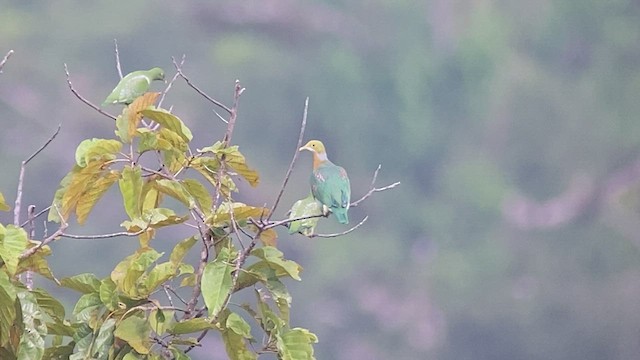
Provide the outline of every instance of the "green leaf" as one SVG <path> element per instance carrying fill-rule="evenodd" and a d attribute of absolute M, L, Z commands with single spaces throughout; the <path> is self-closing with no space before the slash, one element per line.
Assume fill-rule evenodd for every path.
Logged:
<path fill-rule="evenodd" d="M 17 273 L 20 274 L 28 270 L 39 274 L 51 280 L 57 281 L 54 276 L 51 270 L 45 257 L 50 255 L 51 251 L 50 247 L 45 245 L 39 249 L 36 253 L 26 258 L 20 259 Z M 29 242 L 29 248 L 38 245 L 33 242 Z"/>
<path fill-rule="evenodd" d="M 138 280 L 149 266 L 162 256 L 162 254 L 150 248 L 139 248 L 137 252 L 127 257 L 115 267 L 111 274 L 111 278 L 116 284 L 118 289 L 128 297 L 132 299 L 141 299 L 149 295 L 144 291 L 140 292 Z"/>
<path fill-rule="evenodd" d="M 51 360 L 66 359 L 70 359 L 74 351 L 75 344 L 72 343 L 67 345 L 62 345 L 47 347 L 45 350 L 43 357 L 45 359 Z"/>
<path fill-rule="evenodd" d="M 216 316 L 222 309 L 229 294 L 232 289 L 232 278 L 231 273 L 235 267 L 230 262 L 235 255 L 229 248 L 223 248 L 214 261 L 207 264 L 203 273 L 201 283 L 202 294 L 210 316 Z"/>
<path fill-rule="evenodd" d="M 115 155 L 121 151 L 122 145 L 120 141 L 109 139 L 100 139 L 94 138 L 84 140 L 79 144 L 76 150 L 75 157 L 77 165 L 81 167 L 86 167 L 90 162 L 98 160 L 106 161 L 116 159 Z"/>
<path fill-rule="evenodd" d="M 227 317 L 225 327 L 232 330 L 237 334 L 242 336 L 248 339 L 252 338 L 250 331 L 251 330 L 250 326 L 241 316 L 233 312 Z"/>
<path fill-rule="evenodd" d="M 309 194 L 306 198 L 296 201 L 290 211 L 289 219 L 299 218 L 309 216 L 322 215 L 322 204 L 314 198 L 312 194 Z M 312 235 L 320 217 L 315 217 L 301 220 L 292 221 L 289 225 L 289 233 L 292 234 L 298 232 L 306 236 Z"/>
<path fill-rule="evenodd" d="M 33 295 L 34 295 L 39 306 L 49 317 L 58 321 L 63 321 L 65 318 L 65 309 L 61 302 L 57 299 L 52 296 L 43 289 L 38 288 L 31 291 Z"/>
<path fill-rule="evenodd" d="M 248 181 L 250 185 L 254 187 L 258 185 L 259 181 L 259 174 L 254 170 L 250 169 L 246 163 L 246 160 L 244 156 L 239 150 L 239 146 L 230 146 L 225 148 L 222 142 L 218 141 L 214 145 L 197 150 L 201 153 L 211 152 L 215 154 L 220 161 L 224 158 L 225 163 L 246 180 Z"/>
<path fill-rule="evenodd" d="M 94 181 L 92 186 L 88 188 L 86 192 L 78 199 L 75 211 L 78 223 L 83 225 L 88 215 L 96 204 L 107 190 L 119 179 L 120 175 L 118 171 L 113 170 L 108 172 Z"/>
<path fill-rule="evenodd" d="M 222 312 L 220 322 L 226 324 L 232 323 L 230 324 L 239 329 L 235 329 L 226 326 L 222 332 L 222 339 L 224 343 L 227 354 L 231 360 L 246 360 L 257 359 L 257 355 L 248 349 L 245 336 L 238 334 L 235 330 L 245 333 L 245 326 L 238 321 L 244 321 L 242 318 L 226 309 Z M 230 323 L 229 320 L 230 316 L 232 318 Z"/>
<path fill-rule="evenodd" d="M 179 242 L 174 248 L 170 256 L 170 261 L 177 266 L 181 265 L 184 258 L 190 249 L 196 244 L 198 240 L 195 235 L 185 239 Z"/>
<path fill-rule="evenodd" d="M 94 293 L 99 292 L 101 284 L 100 280 L 93 274 L 89 273 L 84 273 L 61 279 L 59 284 L 64 287 L 72 289 L 85 294 Z"/>
<path fill-rule="evenodd" d="M 3 194 L 1 192 L 0 194 L 0 211 L 8 211 L 10 210 L 10 206 L 7 205 Z"/>
<path fill-rule="evenodd" d="M 176 116 L 166 110 L 159 108 L 149 108 L 151 109 L 142 110 L 141 113 L 146 117 L 155 121 L 165 128 L 174 132 L 179 135 L 183 138 L 185 142 L 191 141 L 193 137 L 191 132 L 189 128 Z"/>
<path fill-rule="evenodd" d="M 166 330 L 173 327 L 175 323 L 174 316 L 175 311 L 171 310 L 165 310 L 155 309 L 150 312 L 149 321 L 151 328 L 156 334 L 160 335 L 164 334 Z"/>
<path fill-rule="evenodd" d="M 182 183 L 186 190 L 193 198 L 197 203 L 202 211 L 207 215 L 211 212 L 212 207 L 213 203 L 212 197 L 209 192 L 204 185 L 197 180 L 193 179 L 185 179 Z"/>
<path fill-rule="evenodd" d="M 101 281 L 99 291 L 99 295 L 100 299 L 105 306 L 111 311 L 118 309 L 119 302 L 119 298 L 116 284 L 110 278 L 106 278 Z"/>
<path fill-rule="evenodd" d="M 178 322 L 172 325 L 167 331 L 172 334 L 177 335 L 199 332 L 207 329 L 211 329 L 215 328 L 215 325 L 211 323 L 206 319 L 202 318 L 195 318 L 184 321 Z"/>
<path fill-rule="evenodd" d="M 104 321 L 99 330 L 95 338 L 93 346 L 92 354 L 93 358 L 98 359 L 108 359 L 110 351 L 113 345 L 114 341 L 114 331 L 116 324 L 116 319 L 111 318 Z"/>
<path fill-rule="evenodd" d="M 295 328 L 290 330 L 286 331 L 281 334 L 276 335 L 278 352 L 282 360 L 311 360 L 315 359 L 314 354 L 314 350 L 312 344 L 318 342 L 317 336 L 306 329 L 299 328 Z"/>
<path fill-rule="evenodd" d="M 24 250 L 26 250 L 28 246 L 28 237 L 26 231 L 23 229 L 9 224 L 5 229 L 0 223 L 0 257 L 4 262 L 9 275 L 13 276 L 17 273 L 20 256 Z"/>
<path fill-rule="evenodd" d="M 157 288 L 168 280 L 176 276 L 177 274 L 178 267 L 170 262 L 164 262 L 153 267 L 149 273 L 141 276 L 138 282 L 138 296 L 147 296 L 156 290 Z"/>
<path fill-rule="evenodd" d="M 29 359 L 37 360 L 42 359 L 44 353 L 45 343 L 45 338 L 47 334 L 47 328 L 43 318 L 43 314 L 36 300 L 36 297 L 30 292 L 25 290 L 18 292 L 18 297 L 20 301 L 23 320 L 24 330 L 20 338 L 17 354 L 18 359 Z"/>
<path fill-rule="evenodd" d="M 129 316 L 120 322 L 117 326 L 114 335 L 118 338 L 126 342 L 137 352 L 144 355 L 149 353 L 151 344 L 149 337 L 151 330 L 149 323 L 145 319 L 135 316 Z"/>
<path fill-rule="evenodd" d="M 17 297 L 16 289 L 5 272 L 0 270 L 0 347 L 5 346 L 9 340 L 10 331 L 16 319 L 16 311 L 15 304 Z"/>
<path fill-rule="evenodd" d="M 295 262 L 290 260 L 283 259 L 283 253 L 277 249 L 268 245 L 263 247 L 252 250 L 251 255 L 255 256 L 264 260 L 272 267 L 277 271 L 279 269 L 283 270 L 291 277 L 296 280 L 301 280 L 299 274 L 302 270 L 302 267 Z"/>
<path fill-rule="evenodd" d="M 193 208 L 193 198 L 185 188 L 179 181 L 166 179 L 160 179 L 155 181 L 154 186 L 158 191 L 167 195 L 179 201 L 189 208 Z"/>
<path fill-rule="evenodd" d="M 168 141 L 164 139 L 159 136 L 158 132 L 149 129 L 143 128 L 138 129 L 138 133 L 140 136 L 140 140 L 138 146 L 138 152 L 141 153 L 151 150 L 168 150 L 173 149 L 173 145 Z"/>
<path fill-rule="evenodd" d="M 73 313 L 75 321 L 82 322 L 89 322 L 95 320 L 98 316 L 100 311 L 104 306 L 102 302 L 98 293 L 89 293 L 81 296 L 74 308 Z"/>
<path fill-rule="evenodd" d="M 143 184 L 141 174 L 141 168 L 138 166 L 132 167 L 127 165 L 122 172 L 122 177 L 119 181 L 119 185 L 122 196 L 125 209 L 131 220 L 141 216 L 141 193 Z"/>
<path fill-rule="evenodd" d="M 174 360 L 191 360 L 191 358 L 185 354 L 185 353 L 178 349 L 172 346 L 170 346 L 169 349 Z"/>
<path fill-rule="evenodd" d="M 269 209 L 262 207 L 253 207 L 240 202 L 225 202 L 220 204 L 211 220 L 207 221 L 208 224 L 217 227 L 222 227 L 231 223 L 231 212 L 233 212 L 233 217 L 236 222 L 240 222 L 245 221 L 250 218 L 259 218 L 269 214 Z"/>

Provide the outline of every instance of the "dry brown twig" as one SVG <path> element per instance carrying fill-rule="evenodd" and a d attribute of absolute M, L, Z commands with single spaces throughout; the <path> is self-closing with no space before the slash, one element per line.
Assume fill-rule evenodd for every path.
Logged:
<path fill-rule="evenodd" d="M 115 57 L 116 69 L 118 73 L 120 79 L 124 78 L 123 77 L 119 55 L 119 53 L 117 39 L 114 39 L 114 47 Z"/>

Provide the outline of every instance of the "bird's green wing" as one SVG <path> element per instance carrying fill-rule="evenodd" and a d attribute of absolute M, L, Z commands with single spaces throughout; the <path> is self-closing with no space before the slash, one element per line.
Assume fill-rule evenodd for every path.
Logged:
<path fill-rule="evenodd" d="M 134 101 L 138 97 L 147 92 L 150 86 L 151 80 L 148 75 L 145 74 L 145 71 L 137 71 L 129 74 L 122 79 L 103 103 L 102 105 L 123 103 L 128 104 Z"/>
<path fill-rule="evenodd" d="M 320 202 L 332 211 L 340 223 L 344 224 L 348 223 L 347 211 L 350 203 L 350 183 L 346 172 L 343 168 L 331 163 L 321 165 L 321 166 L 312 173 L 311 180 L 312 193 Z"/>

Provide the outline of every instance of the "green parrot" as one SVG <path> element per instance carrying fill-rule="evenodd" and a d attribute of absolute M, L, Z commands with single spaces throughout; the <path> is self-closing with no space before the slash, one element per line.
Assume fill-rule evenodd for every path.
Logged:
<path fill-rule="evenodd" d="M 135 71 L 130 73 L 123 77 L 111 93 L 102 104 L 104 106 L 108 104 L 130 104 L 138 97 L 147 92 L 152 81 L 157 80 L 164 80 L 164 71 L 160 68 L 156 67 L 146 71 Z"/>
<path fill-rule="evenodd" d="M 346 172 L 343 168 L 332 163 L 328 158 L 323 143 L 317 140 L 311 140 L 304 146 L 299 149 L 299 151 L 306 150 L 313 152 L 313 172 L 310 178 L 311 188 L 313 197 L 322 203 L 325 215 L 329 209 L 341 224 L 348 224 L 348 211 L 350 204 L 350 183 Z"/>

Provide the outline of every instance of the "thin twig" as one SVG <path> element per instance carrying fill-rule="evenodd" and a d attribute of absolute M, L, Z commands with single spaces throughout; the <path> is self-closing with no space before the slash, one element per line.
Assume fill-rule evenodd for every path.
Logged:
<path fill-rule="evenodd" d="M 24 259 L 30 257 L 43 247 L 47 245 L 51 242 L 58 238 L 64 231 L 68 226 L 68 224 L 60 212 L 57 206 L 54 208 L 57 212 L 61 222 L 59 228 L 51 235 L 44 239 L 36 246 L 30 248 L 26 250 L 20 255 L 20 259 Z"/>
<path fill-rule="evenodd" d="M 363 201 L 373 194 L 373 193 L 378 192 L 384 191 L 395 187 L 401 184 L 400 182 L 396 182 L 392 184 L 385 186 L 381 188 L 376 188 L 375 185 L 379 170 L 381 169 L 381 165 L 378 165 L 378 166 L 374 173 L 370 187 L 369 191 L 362 197 L 356 201 L 352 202 L 349 207 L 356 207 Z"/>
<path fill-rule="evenodd" d="M 114 39 L 115 57 L 116 67 L 118 74 L 121 80 L 123 77 L 123 75 L 120 62 L 118 46 L 117 39 Z"/>
<path fill-rule="evenodd" d="M 227 129 L 223 141 L 225 147 L 228 147 L 231 142 L 231 138 L 233 134 L 235 123 L 237 118 L 239 99 L 242 94 L 245 90 L 240 84 L 240 80 L 236 80 L 234 88 L 234 98 L 233 105 L 231 109 L 230 117 L 227 125 Z"/>
<path fill-rule="evenodd" d="M 48 212 L 51 207 L 52 206 L 47 206 L 47 207 L 43 209 L 34 215 L 34 219 L 38 218 L 39 217 L 47 212 Z M 27 220 L 21 224 L 20 223 L 20 227 L 25 227 L 30 221 L 31 220 Z"/>
<path fill-rule="evenodd" d="M 64 65 L 66 76 L 67 82 L 70 89 L 75 96 L 84 103 L 96 111 L 112 119 L 112 120 L 116 120 L 116 117 L 106 112 L 83 97 L 75 90 L 70 79 L 70 76 L 66 62 Z"/>
<path fill-rule="evenodd" d="M 29 235 L 29 239 L 35 238 L 35 225 L 34 221 L 35 217 L 35 205 L 29 205 L 27 212 L 29 225 L 28 228 Z M 25 284 L 28 290 L 32 291 L 33 287 L 33 273 L 30 269 L 25 272 Z"/>
<path fill-rule="evenodd" d="M 187 84 L 202 96 L 217 106 L 223 109 L 228 113 L 231 114 L 231 109 L 226 106 L 219 101 L 214 99 L 207 94 L 192 83 L 188 77 L 183 73 L 181 67 L 177 64 L 176 60 L 172 56 L 172 59 L 174 66 L 178 72 L 179 75 L 185 80 Z"/>
<path fill-rule="evenodd" d="M 178 71 L 176 73 L 169 82 L 167 86 L 163 92 L 162 91 L 161 97 L 157 105 L 158 108 L 160 108 L 164 100 L 167 93 L 168 93 L 176 79 L 180 76 L 180 75 Z M 183 54 L 181 60 L 181 61 L 178 66 L 181 69 L 185 62 L 186 56 L 187 55 Z"/>
<path fill-rule="evenodd" d="M 319 237 L 322 238 L 330 238 L 342 236 L 354 231 L 362 225 L 368 220 L 368 216 L 364 216 L 366 217 L 356 225 L 353 227 L 345 231 L 337 233 L 325 234 L 312 234 L 307 237 L 311 238 Z"/>
<path fill-rule="evenodd" d="M 300 129 L 298 141 L 295 149 L 294 154 L 288 169 L 277 197 L 273 205 L 270 210 L 269 214 L 267 214 L 266 223 L 270 220 L 274 213 L 284 192 L 285 188 L 287 184 L 296 161 L 299 153 L 299 149 L 302 145 L 307 120 L 309 97 L 307 97 L 305 101 L 301 127 Z"/>
<path fill-rule="evenodd" d="M 137 236 L 145 232 L 148 229 L 143 229 L 133 233 L 129 232 L 119 232 L 106 234 L 90 235 L 82 235 L 70 234 L 62 232 L 58 235 L 61 237 L 73 239 L 104 239 L 118 237 L 123 236 L 132 237 Z"/>
<path fill-rule="evenodd" d="M 58 134 L 61 128 L 61 124 L 59 124 L 56 130 L 43 145 L 27 158 L 26 160 L 22 161 L 19 176 L 16 198 L 14 206 L 14 225 L 19 227 L 20 223 L 20 219 L 21 205 L 23 190 L 24 177 L 27 164 L 49 145 L 55 138 Z"/>
<path fill-rule="evenodd" d="M 15 50 L 9 50 L 2 60 L 0 62 L 0 73 L 2 73 L 2 69 L 9 58 L 13 55 L 14 51 Z"/>

